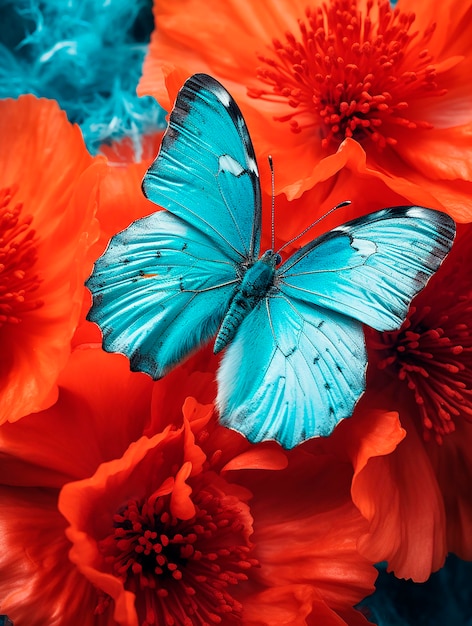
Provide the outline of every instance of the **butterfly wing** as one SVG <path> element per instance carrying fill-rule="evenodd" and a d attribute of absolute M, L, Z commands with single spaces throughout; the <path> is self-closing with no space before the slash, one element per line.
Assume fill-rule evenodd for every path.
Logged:
<path fill-rule="evenodd" d="M 447 215 L 441 212 L 420 207 L 391 207 L 349 222 L 329 232 L 306 245 L 285 262 L 278 271 L 277 286 L 290 299 L 294 298 L 350 316 L 380 331 L 394 330 L 402 324 L 412 299 L 425 285 L 428 280 L 438 268 L 451 248 L 455 233 L 454 221 Z"/>
<path fill-rule="evenodd" d="M 308 244 L 286 261 L 277 272 L 275 287 L 245 319 L 225 354 L 218 375 L 219 388 L 217 401 L 223 424 L 240 432 L 253 442 L 274 439 L 288 449 L 312 437 L 329 435 L 340 420 L 349 416 L 365 387 L 366 358 L 362 322 L 381 330 L 390 330 L 401 325 L 411 300 L 437 269 L 452 245 L 455 229 L 453 221 L 446 214 L 418 207 L 393 207 L 347 223 Z M 258 343 L 254 349 L 254 336 Z"/>
<path fill-rule="evenodd" d="M 103 332 L 103 346 L 106 351 L 124 353 L 130 360 L 132 371 L 144 371 L 157 380 L 196 347 L 208 340 L 217 331 L 239 279 L 236 268 L 208 237 L 164 210 L 152 215 L 137 221 L 113 237 L 105 254 L 96 262 L 94 271 L 87 284 L 93 295 L 93 305 L 88 314 L 88 319 L 97 323 Z"/>
<path fill-rule="evenodd" d="M 276 440 L 285 448 L 289 449 L 312 437 L 329 435 L 340 420 L 350 416 L 357 400 L 365 387 L 366 358 L 363 332 L 361 324 L 343 315 L 325 310 L 298 300 L 289 298 L 280 293 L 264 298 L 241 324 L 236 336 L 225 352 L 218 373 L 218 391 L 217 404 L 222 424 L 241 433 L 254 443 L 266 440 Z"/>
<path fill-rule="evenodd" d="M 259 251 L 261 201 L 258 173 L 253 149 L 242 115 L 228 92 L 216 81 L 206 75 L 195 75 L 186 82 L 179 93 L 158 156 L 144 177 L 143 189 L 148 198 L 167 209 L 135 222 L 112 239 L 105 253 L 97 262 L 87 284 L 93 295 L 93 304 L 87 318 L 99 324 L 103 333 L 103 346 L 107 351 L 124 353 L 131 360 L 131 369 L 146 372 L 157 379 L 216 333 L 241 278 L 244 263 L 251 262 Z"/>
<path fill-rule="evenodd" d="M 259 177 L 254 151 L 242 114 L 231 96 L 221 84 L 209 76 L 202 74 L 196 74 L 186 81 L 177 98 L 162 145 L 159 155 L 144 177 L 143 191 L 149 199 L 188 222 L 205 234 L 232 259 L 237 262 L 256 258 L 259 253 L 261 218 L 261 203 Z"/>

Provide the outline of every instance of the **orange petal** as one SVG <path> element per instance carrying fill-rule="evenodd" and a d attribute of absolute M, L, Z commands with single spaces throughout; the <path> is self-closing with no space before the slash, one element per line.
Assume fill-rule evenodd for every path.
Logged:
<path fill-rule="evenodd" d="M 57 513 L 57 491 L 38 487 L 15 489 L 2 486 L 0 492 L 2 507 L 2 540 L 4 548 L 0 562 L 0 575 L 2 582 L 2 613 L 7 613 L 15 624 L 27 624 L 31 626 L 42 626 L 55 620 L 59 614 L 64 624 L 79 624 L 83 626 L 94 626 L 96 619 L 92 612 L 96 602 L 96 591 L 69 561 L 68 554 L 70 544 L 65 535 L 66 521 Z"/>
<path fill-rule="evenodd" d="M 286 468 L 288 461 L 284 452 L 274 446 L 269 447 L 257 446 L 236 456 L 223 467 L 221 471 L 252 469 L 259 469 L 280 470 Z"/>
<path fill-rule="evenodd" d="M 368 446 L 362 445 L 364 449 L 355 460 L 352 487 L 353 501 L 370 524 L 369 531 L 359 539 L 358 548 L 372 562 L 388 561 L 390 571 L 400 578 L 411 578 L 417 582 L 424 582 L 431 573 L 441 567 L 446 557 L 444 508 L 441 495 L 431 466 L 424 451 L 423 443 L 406 416 L 402 414 L 402 421 L 407 427 L 407 435 L 394 451 L 384 456 L 369 456 Z M 363 419 L 387 420 L 396 414 L 376 412 L 366 415 Z"/>
<path fill-rule="evenodd" d="M 108 354 L 97 348 L 74 351 L 59 379 L 59 399 L 55 405 L 44 411 L 26 416 L 19 422 L 12 424 L 4 424 L 0 430 L 0 450 L 3 456 L 3 480 L 9 484 L 22 485 L 40 484 L 44 486 L 61 487 L 65 480 L 74 480 L 93 473 L 101 462 L 121 456 L 131 441 L 138 438 L 147 424 L 154 383 L 144 374 L 130 373 L 128 360 L 121 355 Z M 115 436 L 110 437 L 110 428 L 114 429 Z M 70 437 L 72 423 L 75 437 Z"/>
<path fill-rule="evenodd" d="M 339 614 L 350 609 L 364 597 L 372 592 L 376 573 L 371 563 L 361 556 L 357 549 L 358 538 L 369 529 L 367 523 L 353 504 L 350 496 L 351 469 L 348 463 L 335 460 L 330 456 L 306 452 L 305 446 L 289 454 L 290 460 L 287 469 L 276 472 L 250 472 L 238 476 L 238 482 L 247 483 L 253 494 L 251 509 L 254 519 L 254 531 L 253 540 L 257 547 L 257 556 L 264 565 L 259 572 L 260 582 L 270 587 L 275 580 L 279 584 L 312 584 L 329 607 Z"/>
<path fill-rule="evenodd" d="M 472 461 L 470 452 L 472 443 L 472 424 L 463 420 L 458 420 L 456 431 L 444 438 L 442 445 L 424 446 L 435 472 L 440 489 L 443 495 L 447 526 L 447 548 L 449 552 L 453 552 L 463 559 L 472 561 L 472 515 L 471 496 L 472 474 Z"/>
<path fill-rule="evenodd" d="M 14 421 L 26 414 L 43 409 L 53 403 L 57 397 L 56 380 L 70 353 L 70 342 L 80 315 L 84 281 L 91 269 L 85 254 L 99 235 L 95 217 L 99 181 L 104 173 L 103 159 L 93 159 L 86 150 L 79 128 L 70 124 L 55 102 L 24 95 L 17 100 L 0 101 L 0 134 L 2 138 L 0 153 L 0 188 L 12 187 L 17 189 L 13 201 L 21 206 L 21 216 L 32 215 L 33 242 L 36 252 L 36 258 L 29 269 L 30 275 L 38 275 L 39 285 L 33 296 L 41 305 L 24 313 L 19 324 L 6 323 L 0 329 L 3 356 L 0 375 L 0 421 Z"/>
<path fill-rule="evenodd" d="M 359 613 L 352 609 L 353 619 L 348 621 L 343 620 L 332 608 L 331 609 L 312 585 L 299 585 L 289 585 L 270 588 L 251 597 L 244 603 L 243 622 L 246 626 L 270 626 L 282 624 L 290 624 L 290 626 L 305 626 L 309 624 L 321 624 L 325 626 L 360 626 L 368 624 L 367 620 Z M 360 618 L 356 619 L 356 613 Z"/>

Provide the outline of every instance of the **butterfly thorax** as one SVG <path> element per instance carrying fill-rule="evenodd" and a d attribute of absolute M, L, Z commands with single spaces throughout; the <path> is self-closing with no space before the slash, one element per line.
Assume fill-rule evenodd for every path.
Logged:
<path fill-rule="evenodd" d="M 269 249 L 251 266 L 246 270 L 241 282 L 232 299 L 227 312 L 223 320 L 215 341 L 214 348 L 215 355 L 224 348 L 234 337 L 241 323 L 245 318 L 267 294 L 274 284 L 275 270 L 277 264 L 280 263 L 280 255 Z"/>

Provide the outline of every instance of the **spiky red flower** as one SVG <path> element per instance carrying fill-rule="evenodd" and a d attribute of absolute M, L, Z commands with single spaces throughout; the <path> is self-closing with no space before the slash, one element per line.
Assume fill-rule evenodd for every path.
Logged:
<path fill-rule="evenodd" d="M 299 623 L 322 615 L 326 626 L 344 624 L 363 626 L 367 620 L 352 607 L 371 590 L 376 573 L 371 564 L 357 553 L 356 543 L 368 525 L 352 503 L 349 490 L 352 471 L 346 462 L 337 462 L 332 456 L 294 455 L 288 461 L 275 444 L 251 447 L 242 437 L 215 424 L 212 407 L 190 398 L 180 405 L 184 386 L 189 394 L 198 393 L 204 376 L 211 387 L 213 374 L 177 369 L 172 378 L 155 383 L 145 375 L 130 373 L 126 358 L 93 349 L 75 350 L 60 380 L 60 398 L 52 408 L 0 428 L 0 448 L 3 550 L 0 559 L 2 586 L 1 610 L 8 613 L 15 622 L 38 626 L 46 622 L 83 625 L 134 626 L 222 624 L 258 624 Z M 150 434 L 163 420 L 168 424 L 163 430 Z"/>
<path fill-rule="evenodd" d="M 177 86 L 190 74 L 203 71 L 222 81 L 242 108 L 261 164 L 272 154 L 276 170 L 276 187 L 291 199 L 298 197 L 319 181 L 314 171 L 321 160 L 333 158 L 347 139 L 357 141 L 365 153 L 369 166 L 394 178 L 404 179 L 420 186 L 427 185 L 436 199 L 435 206 L 442 205 L 459 221 L 468 221 L 471 216 L 467 201 L 471 194 L 472 164 L 469 136 L 472 122 L 467 85 L 472 63 L 469 44 L 472 6 L 458 0 L 412 8 L 401 0 L 392 8 L 388 0 L 332 0 L 328 2 L 299 0 L 263 0 L 256 5 L 248 1 L 209 2 L 204 16 L 198 0 L 180 2 L 155 2 L 155 27 L 139 88 L 140 93 L 154 95 L 166 109 L 170 107 Z M 165 82 L 172 93 L 170 100 L 165 91 Z"/>

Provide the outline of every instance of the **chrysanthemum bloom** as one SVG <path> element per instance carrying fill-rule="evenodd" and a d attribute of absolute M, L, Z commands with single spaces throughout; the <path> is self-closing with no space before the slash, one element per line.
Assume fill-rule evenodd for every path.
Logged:
<path fill-rule="evenodd" d="M 315 166 L 322 159 L 336 153 L 344 141 L 357 141 L 366 153 L 370 166 L 396 177 L 408 179 L 420 185 L 427 184 L 440 203 L 448 205 L 452 216 L 461 221 L 471 219 L 466 200 L 470 197 L 471 164 L 470 131 L 472 123 L 469 82 L 472 59 L 470 44 L 472 19 L 470 2 L 417 3 L 412 13 L 406 1 L 400 0 L 394 9 L 387 0 L 333 0 L 323 3 L 319 0 L 263 0 L 256 5 L 249 1 L 208 2 L 203 13 L 200 0 L 156 1 L 154 5 L 155 27 L 139 88 L 140 93 L 154 95 L 167 110 L 172 103 L 164 91 L 166 76 L 171 76 L 171 89 L 190 74 L 203 71 L 222 81 L 242 108 L 259 156 L 273 154 L 277 177 L 277 188 L 292 198 L 300 195 L 317 181 Z"/>
<path fill-rule="evenodd" d="M 470 495 L 472 480 L 471 448 L 472 444 L 472 263 L 470 241 L 471 231 L 468 226 L 462 229 L 449 257 L 421 293 L 414 300 L 406 321 L 398 331 L 383 334 L 367 331 L 367 342 L 370 359 L 367 392 L 373 404 L 380 408 L 398 411 L 407 436 L 390 456 L 375 458 L 358 472 L 353 482 L 353 500 L 371 523 L 370 531 L 359 543 L 361 551 L 375 561 L 387 560 L 397 576 L 422 581 L 443 564 L 447 552 L 451 551 L 465 559 L 472 559 L 472 513 Z M 351 421 L 357 420 L 362 410 L 360 406 Z"/>
<path fill-rule="evenodd" d="M 125 358 L 93 349 L 75 350 L 62 376 L 59 400 L 52 408 L 1 428 L 1 523 L 4 548 L 0 557 L 2 609 L 19 625 L 78 624 L 85 626 L 146 626 L 166 624 L 316 624 L 322 615 L 324 625 L 362 625 L 368 622 L 351 607 L 372 590 L 376 569 L 356 551 L 357 538 L 367 530 L 367 523 L 352 503 L 349 491 L 352 471 L 348 464 L 331 457 L 299 452 L 288 460 L 276 445 L 250 446 L 242 437 L 214 424 L 213 407 L 189 398 L 182 407 L 167 400 L 180 397 L 186 382 L 194 392 L 197 388 L 183 376 L 154 383 L 145 375 L 130 373 Z M 162 431 L 142 436 L 161 420 L 169 423 Z M 212 449 L 221 435 L 225 443 L 225 450 Z M 158 391 L 172 384 L 167 394 Z"/>
<path fill-rule="evenodd" d="M 24 415 L 48 407 L 57 396 L 56 380 L 70 353 L 70 342 L 80 314 L 84 281 L 91 267 L 86 258 L 86 252 L 99 234 L 94 217 L 98 182 L 103 166 L 101 160 L 93 159 L 86 150 L 79 128 L 70 124 L 55 102 L 25 96 L 15 100 L 0 101 L 0 338 L 2 349 L 0 372 L 0 422 L 17 420 Z"/>

